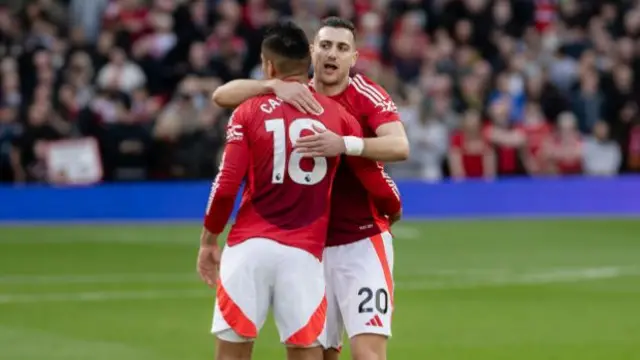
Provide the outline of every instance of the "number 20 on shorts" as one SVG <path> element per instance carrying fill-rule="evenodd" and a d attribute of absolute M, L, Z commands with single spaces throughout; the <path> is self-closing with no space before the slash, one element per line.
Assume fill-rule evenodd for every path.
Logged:
<path fill-rule="evenodd" d="M 358 292 L 358 296 L 362 296 L 364 297 L 359 304 L 358 311 L 360 313 L 369 313 L 374 311 L 374 307 L 371 304 L 373 299 L 373 304 L 378 312 L 382 314 L 387 314 L 389 307 L 389 296 L 385 288 L 380 288 L 374 292 L 371 288 L 367 287 L 362 287 Z"/>
<path fill-rule="evenodd" d="M 278 119 L 272 119 L 265 122 L 266 131 L 273 133 L 273 164 L 272 183 L 277 184 L 283 184 L 285 168 L 292 181 L 298 184 L 305 185 L 314 185 L 322 181 L 327 173 L 327 159 L 324 157 L 313 157 L 313 169 L 310 171 L 304 171 L 300 166 L 302 158 L 301 154 L 294 149 L 289 156 L 288 166 L 286 166 L 286 140 L 287 134 L 292 147 L 299 138 L 303 130 L 308 130 L 314 132 L 313 128 L 314 124 L 317 128 L 326 129 L 325 125 L 317 120 L 305 118 L 296 119 L 289 125 L 288 132 L 285 128 L 285 121 L 281 118 Z"/>

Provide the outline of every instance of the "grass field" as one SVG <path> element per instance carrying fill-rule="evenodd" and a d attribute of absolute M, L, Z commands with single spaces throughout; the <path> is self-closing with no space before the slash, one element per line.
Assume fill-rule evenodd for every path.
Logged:
<path fill-rule="evenodd" d="M 640 220 L 407 222 L 396 227 L 396 309 L 389 358 L 393 360 L 576 360 L 640 360 Z M 0 227 L 0 359 L 5 360 L 180 360 L 213 359 L 212 338 L 208 333 L 212 313 L 213 293 L 198 281 L 194 271 L 199 226 L 107 226 L 41 227 Z M 254 359 L 285 359 L 271 322 L 260 333 Z"/>

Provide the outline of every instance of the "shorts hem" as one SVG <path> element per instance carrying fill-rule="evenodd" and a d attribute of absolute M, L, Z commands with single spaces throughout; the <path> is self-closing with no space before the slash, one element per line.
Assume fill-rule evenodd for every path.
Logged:
<path fill-rule="evenodd" d="M 218 330 L 212 330 L 210 333 L 220 340 L 225 341 L 231 343 L 247 343 L 256 341 L 254 337 L 246 337 L 238 334 L 231 328 L 226 329 Z"/>
<path fill-rule="evenodd" d="M 372 329 L 366 329 L 368 330 L 359 331 L 352 334 L 347 334 L 349 339 L 351 339 L 359 335 L 378 335 L 383 336 L 387 339 L 392 338 L 391 333 L 390 331 L 380 330 L 377 331 Z"/>
<path fill-rule="evenodd" d="M 343 346 L 341 345 L 338 345 L 334 346 L 327 346 L 322 348 L 325 350 L 331 350 L 331 349 L 335 350 L 339 353 L 341 353 L 343 348 Z"/>
<path fill-rule="evenodd" d="M 318 347 L 326 348 L 319 342 L 317 341 L 313 343 L 308 345 L 297 344 L 289 343 L 283 343 L 284 346 L 288 348 L 296 348 L 305 349 Z"/>

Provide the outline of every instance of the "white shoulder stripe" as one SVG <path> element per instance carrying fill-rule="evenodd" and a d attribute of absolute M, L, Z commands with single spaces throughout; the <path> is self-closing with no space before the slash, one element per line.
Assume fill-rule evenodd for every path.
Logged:
<path fill-rule="evenodd" d="M 361 85 L 363 89 L 365 89 L 373 94 L 375 97 L 380 99 L 380 101 L 384 101 L 386 98 L 376 87 L 372 85 L 367 83 L 364 79 L 361 74 L 356 74 L 354 78 Z"/>
<path fill-rule="evenodd" d="M 375 99 L 374 103 L 378 103 L 384 101 L 384 97 L 378 96 L 372 87 L 364 82 L 362 78 L 361 78 L 356 75 L 353 79 L 353 82 L 355 86 L 361 90 L 361 92 L 365 92 L 371 96 L 371 98 Z"/>
<path fill-rule="evenodd" d="M 354 89 L 359 93 L 369 99 L 369 101 L 376 106 L 382 102 L 382 101 L 378 99 L 370 92 L 361 87 L 355 79 L 354 80 L 350 80 L 350 84 L 353 85 Z"/>

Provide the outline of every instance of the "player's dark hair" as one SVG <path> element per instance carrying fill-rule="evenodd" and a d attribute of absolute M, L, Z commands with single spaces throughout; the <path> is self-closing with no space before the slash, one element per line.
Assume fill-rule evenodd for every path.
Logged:
<path fill-rule="evenodd" d="M 349 20 L 345 19 L 335 16 L 331 16 L 326 18 L 322 22 L 321 27 L 329 27 L 349 30 L 352 34 L 355 41 L 356 38 L 356 28 L 354 24 Z"/>
<path fill-rule="evenodd" d="M 304 31 L 298 26 L 290 21 L 285 21 L 277 24 L 268 29 L 262 42 L 261 48 L 264 57 L 273 63 L 276 70 L 280 76 L 289 76 L 303 74 L 307 73 L 311 63 L 310 51 L 310 47 L 308 39 Z"/>

